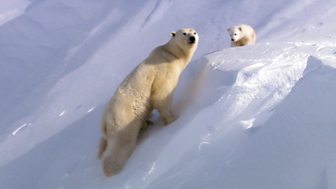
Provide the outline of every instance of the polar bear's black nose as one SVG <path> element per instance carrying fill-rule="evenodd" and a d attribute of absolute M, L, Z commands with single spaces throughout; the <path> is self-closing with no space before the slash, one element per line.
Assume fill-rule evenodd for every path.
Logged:
<path fill-rule="evenodd" d="M 189 38 L 190 43 L 194 43 L 196 39 L 194 38 L 196 37 L 192 36 Z"/>

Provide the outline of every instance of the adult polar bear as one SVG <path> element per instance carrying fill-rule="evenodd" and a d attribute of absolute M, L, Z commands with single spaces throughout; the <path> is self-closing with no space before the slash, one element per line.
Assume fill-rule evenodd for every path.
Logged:
<path fill-rule="evenodd" d="M 189 63 L 197 47 L 199 39 L 196 30 L 189 28 L 185 28 L 171 33 L 172 37 L 167 43 L 154 49 L 151 53 L 120 85 L 109 103 L 103 118 L 102 125 L 102 130 L 103 134 L 98 155 L 102 160 L 103 170 L 106 176 L 112 176 L 120 172 L 131 154 L 135 148 L 139 132 L 142 126 L 144 126 L 153 109 L 157 109 L 160 113 L 160 117 L 166 125 L 176 120 L 172 110 L 172 94 L 178 82 L 181 73 Z"/>

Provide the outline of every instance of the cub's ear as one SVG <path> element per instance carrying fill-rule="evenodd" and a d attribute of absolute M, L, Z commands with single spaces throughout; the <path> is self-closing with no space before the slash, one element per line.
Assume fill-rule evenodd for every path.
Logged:
<path fill-rule="evenodd" d="M 242 31 L 242 27 L 237 28 L 240 30 L 238 31 Z"/>
<path fill-rule="evenodd" d="M 171 32 L 171 36 L 174 37 L 176 36 L 176 32 Z"/>

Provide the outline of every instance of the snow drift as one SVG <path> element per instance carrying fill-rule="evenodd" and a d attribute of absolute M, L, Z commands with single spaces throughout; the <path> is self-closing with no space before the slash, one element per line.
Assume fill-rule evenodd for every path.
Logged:
<path fill-rule="evenodd" d="M 336 15 L 335 2 L 329 0 L 317 1 L 306 0 L 298 2 L 289 1 L 251 2 L 246 0 L 238 2 L 233 0 L 223 2 L 214 0 L 204 2 L 184 1 L 149 1 L 133 2 L 100 0 L 93 2 L 85 0 L 19 0 L 11 1 L 7 0 L 0 11 L 0 129 L 0 188 L 58 188 L 221 188 L 240 189 L 244 188 L 329 189 L 336 187 L 335 101 L 336 91 L 336 43 L 334 19 Z M 195 27 L 200 35 L 200 44 L 193 61 L 184 73 L 175 95 L 175 108 L 180 118 L 168 127 L 164 127 L 154 114 L 155 125 L 142 135 L 137 148 L 122 173 L 112 178 L 104 178 L 96 154 L 99 136 L 99 125 L 103 109 L 119 83 L 154 47 L 168 41 L 170 31 L 189 26 Z M 248 23 L 256 27 L 258 36 L 257 45 L 240 48 L 230 48 L 226 28 L 236 23 Z"/>

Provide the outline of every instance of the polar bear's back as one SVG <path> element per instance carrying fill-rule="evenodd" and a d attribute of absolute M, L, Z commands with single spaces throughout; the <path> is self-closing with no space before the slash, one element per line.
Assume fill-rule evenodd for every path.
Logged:
<path fill-rule="evenodd" d="M 245 35 L 250 37 L 251 43 L 253 43 L 254 44 L 256 40 L 256 33 L 252 26 L 245 24 L 241 24 L 240 27 L 241 27 L 243 32 Z"/>
<path fill-rule="evenodd" d="M 145 64 L 140 64 L 121 84 L 115 93 L 108 106 L 109 110 L 106 111 L 107 117 L 109 113 L 109 116 L 115 120 L 111 120 L 111 125 L 115 125 L 115 127 L 130 124 L 127 122 L 135 121 L 135 119 L 140 120 L 146 116 L 148 112 L 147 111 L 149 104 L 150 93 L 150 89 L 153 78 L 148 76 L 147 72 L 150 71 Z"/>

